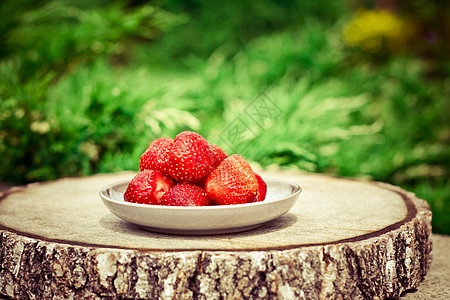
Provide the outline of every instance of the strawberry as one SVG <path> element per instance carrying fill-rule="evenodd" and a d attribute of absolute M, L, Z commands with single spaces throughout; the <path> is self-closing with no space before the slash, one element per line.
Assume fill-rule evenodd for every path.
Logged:
<path fill-rule="evenodd" d="M 194 184 L 204 189 L 205 189 L 205 185 L 207 177 L 202 178 L 200 181 L 195 182 Z"/>
<path fill-rule="evenodd" d="M 193 184 L 183 183 L 179 183 L 168 190 L 164 195 L 161 200 L 161 205 L 172 206 L 206 206 L 212 204 L 207 197 L 206 191 L 198 186 Z"/>
<path fill-rule="evenodd" d="M 200 135 L 194 132 L 184 131 L 177 135 L 174 141 L 173 149 L 167 164 L 168 168 L 168 172 L 171 177 L 179 182 L 192 183 L 196 182 L 207 176 L 214 167 L 215 161 L 215 157 L 212 151 L 210 150 L 208 142 Z"/>
<path fill-rule="evenodd" d="M 223 149 L 216 145 L 212 144 L 210 144 L 209 147 L 213 154 L 215 158 L 215 160 L 214 167 L 215 167 L 221 163 L 228 155 Z M 203 188 L 205 188 L 205 184 L 207 177 L 208 176 L 205 177 L 199 181 L 195 182 L 195 184 Z"/>
<path fill-rule="evenodd" d="M 157 205 L 160 204 L 160 200 L 163 196 L 166 191 L 176 183 L 163 175 L 159 172 L 154 170 L 144 170 L 136 175 L 131 181 L 126 190 L 124 194 L 124 200 L 128 202 Z"/>
<path fill-rule="evenodd" d="M 212 144 L 210 144 L 209 147 L 213 154 L 215 158 L 215 166 L 219 165 L 224 159 L 228 157 L 228 155 L 223 149 L 216 145 Z"/>
<path fill-rule="evenodd" d="M 212 201 L 218 204 L 223 205 L 238 204 L 254 202 L 257 198 L 258 186 L 258 181 L 253 171 L 250 166 L 240 154 L 233 154 L 222 161 L 209 175 L 206 180 L 205 188 L 208 196 Z"/>
<path fill-rule="evenodd" d="M 139 165 L 140 171 L 151 169 L 161 172 L 163 175 L 168 176 L 167 165 L 169 158 L 173 148 L 173 140 L 170 138 L 162 138 L 153 140 L 146 150 L 141 156 Z"/>
<path fill-rule="evenodd" d="M 213 153 L 215 162 L 214 163 L 214 168 L 218 166 L 224 159 L 228 157 L 228 155 L 223 149 L 216 145 L 210 144 L 209 146 L 209 150 Z M 195 184 L 202 188 L 205 188 L 206 178 L 208 178 L 208 176 L 204 177 L 202 178 L 204 179 L 200 179 L 200 181 L 195 182 Z"/>
<path fill-rule="evenodd" d="M 256 202 L 259 202 L 264 201 L 267 191 L 267 185 L 260 175 L 256 173 L 255 172 L 255 176 L 257 180 L 258 184 L 258 190 Z"/>

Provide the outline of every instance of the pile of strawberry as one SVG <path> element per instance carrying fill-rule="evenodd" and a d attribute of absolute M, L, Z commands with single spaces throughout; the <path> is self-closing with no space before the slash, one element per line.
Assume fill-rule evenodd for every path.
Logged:
<path fill-rule="evenodd" d="M 254 172 L 250 166 L 240 154 L 229 155 L 218 146 L 210 144 L 200 135 L 194 132 L 184 131 L 177 135 L 175 139 L 167 138 L 155 139 L 141 156 L 140 161 L 140 172 L 132 180 L 128 186 L 124 196 L 125 201 L 136 203 L 173 206 L 195 206 L 240 204 L 263 201 L 266 195 L 267 188 L 266 184 L 260 176 Z"/>

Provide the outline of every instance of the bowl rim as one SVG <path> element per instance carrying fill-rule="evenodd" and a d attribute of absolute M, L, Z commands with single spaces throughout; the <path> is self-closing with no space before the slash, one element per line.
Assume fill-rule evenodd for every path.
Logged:
<path fill-rule="evenodd" d="M 149 204 L 134 203 L 112 198 L 108 191 L 119 185 L 128 184 L 132 179 L 125 179 L 111 183 L 102 187 L 99 191 L 99 194 L 102 200 L 113 203 L 131 207 L 140 208 L 162 210 L 173 210 L 171 211 L 180 210 L 187 211 L 192 210 L 196 211 L 207 210 L 216 210 L 248 208 L 257 206 L 266 205 L 283 201 L 299 195 L 303 190 L 299 184 L 286 180 L 267 178 L 263 178 L 269 187 L 268 182 L 273 183 L 281 183 L 290 186 L 292 190 L 291 193 L 285 196 L 271 200 L 265 201 L 240 204 L 224 205 L 198 206 L 169 206 Z"/>

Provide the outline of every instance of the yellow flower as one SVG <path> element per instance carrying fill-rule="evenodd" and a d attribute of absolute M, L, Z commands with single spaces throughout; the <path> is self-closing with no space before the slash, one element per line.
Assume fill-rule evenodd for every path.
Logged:
<path fill-rule="evenodd" d="M 350 46 L 359 48 L 373 53 L 385 50 L 396 52 L 404 49 L 413 33 L 413 27 L 411 23 L 388 11 L 379 9 L 377 10 L 359 9 L 355 15 L 343 31 L 343 39 L 346 44 Z"/>

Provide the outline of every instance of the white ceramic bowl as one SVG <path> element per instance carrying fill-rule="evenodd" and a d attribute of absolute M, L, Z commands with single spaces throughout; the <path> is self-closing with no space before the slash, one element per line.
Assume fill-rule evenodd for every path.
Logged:
<path fill-rule="evenodd" d="M 301 192 L 301 188 L 297 184 L 279 180 L 264 179 L 267 184 L 267 195 L 265 200 L 261 202 L 243 204 L 194 207 L 181 207 L 140 204 L 125 202 L 123 196 L 130 180 L 121 181 L 103 187 L 100 191 L 100 196 L 104 204 L 113 214 L 122 219 L 140 226 L 151 231 L 173 234 L 218 234 L 239 232 L 252 229 L 260 226 L 283 215 L 293 207 Z"/>

